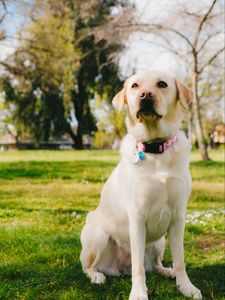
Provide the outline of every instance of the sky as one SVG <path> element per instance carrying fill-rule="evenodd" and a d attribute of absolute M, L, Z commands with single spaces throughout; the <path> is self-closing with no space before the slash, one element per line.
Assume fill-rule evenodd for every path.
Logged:
<path fill-rule="evenodd" d="M 167 52 L 163 49 L 150 43 L 148 38 L 146 34 L 136 33 L 138 34 L 133 35 L 127 46 L 127 49 L 121 59 L 120 66 L 121 64 L 121 72 L 124 77 L 131 74 L 135 72 L 149 70 L 156 70 L 169 71 L 177 74 L 177 64 L 174 58 L 171 54 Z M 176 1 L 170 0 L 150 0 L 152 1 L 144 0 L 136 0 L 135 3 L 138 17 L 144 22 L 157 18 L 157 20 L 166 16 L 171 10 L 173 6 Z"/>
<path fill-rule="evenodd" d="M 132 37 L 132 41 L 128 47 L 125 51 L 121 58 L 120 64 L 122 77 L 126 77 L 136 72 L 150 70 L 156 70 L 169 71 L 174 73 L 178 73 L 177 67 L 177 63 L 172 55 L 161 48 L 151 45 L 149 41 L 140 37 L 140 34 L 136 34 L 138 35 Z"/>
<path fill-rule="evenodd" d="M 7 3 L 7 12 L 6 16 L 3 21 L 0 25 L 2 30 L 4 31 L 8 38 L 3 40 L 4 41 L 0 41 L 0 60 L 3 60 L 13 53 L 15 49 L 16 49 L 18 44 L 18 40 L 15 39 L 16 35 L 16 33 L 21 26 L 26 23 L 26 19 L 24 15 L 20 11 L 18 3 L 23 1 L 19 1 L 13 0 Z M 1 4 L 0 5 L 0 9 L 2 15 L 3 9 L 3 8 Z"/>

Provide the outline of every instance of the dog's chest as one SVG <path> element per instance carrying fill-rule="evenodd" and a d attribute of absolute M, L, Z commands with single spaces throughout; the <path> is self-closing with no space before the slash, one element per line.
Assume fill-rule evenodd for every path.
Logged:
<path fill-rule="evenodd" d="M 139 175 L 138 183 L 138 202 L 137 204 L 139 209 L 146 221 L 147 229 L 147 241 L 151 241 L 156 240 L 165 234 L 170 224 L 174 211 L 177 206 L 177 201 L 182 201 L 184 189 L 183 188 L 184 182 L 181 176 L 175 172 L 174 172 L 173 168 L 161 167 L 157 169 L 157 165 L 151 165 L 151 168 L 142 168 L 142 169 Z"/>
<path fill-rule="evenodd" d="M 174 206 L 170 198 L 168 193 L 163 185 L 158 190 L 155 186 L 152 190 L 152 192 L 148 199 L 146 198 L 144 206 L 145 215 L 146 223 L 146 233 L 147 233 L 146 237 L 147 241 L 153 241 L 158 239 L 166 233 L 171 222 L 174 210 Z"/>

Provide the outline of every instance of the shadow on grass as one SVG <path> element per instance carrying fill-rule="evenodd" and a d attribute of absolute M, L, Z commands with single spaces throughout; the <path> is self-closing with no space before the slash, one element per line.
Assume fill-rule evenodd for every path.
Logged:
<path fill-rule="evenodd" d="M 83 273 L 79 261 L 64 268 L 50 269 L 45 272 L 36 270 L 29 266 L 24 268 L 20 266 L 12 266 L 11 271 L 8 275 L 4 268 L 0 268 L 1 276 L 4 282 L 7 282 L 8 290 L 12 292 L 6 294 L 6 299 L 15 299 L 15 295 L 22 296 L 26 293 L 28 288 L 31 295 L 36 294 L 37 298 L 32 299 L 38 299 L 44 289 L 46 292 L 45 299 L 58 299 L 65 293 L 71 292 L 64 299 L 71 299 L 69 295 L 76 295 L 75 299 L 127 299 L 131 288 L 131 280 L 130 276 L 112 277 L 108 277 L 105 285 L 100 286 L 91 284 L 89 280 Z M 208 266 L 200 269 L 193 270 L 188 272 L 192 281 L 202 292 L 203 298 L 209 300 L 222 299 L 225 293 L 224 282 L 224 278 L 225 264 Z M 152 274 L 147 276 L 149 296 L 152 299 L 184 299 L 177 289 L 174 280 L 163 278 L 156 274 Z M 39 263 L 49 263 L 40 259 Z M 1 295 L 1 299 L 4 300 L 4 295 Z"/>
<path fill-rule="evenodd" d="M 194 284 L 200 288 L 205 299 L 213 299 L 211 300 L 219 299 L 219 297 L 224 297 L 225 293 L 225 286 L 224 282 L 225 270 L 225 263 L 220 263 L 222 264 L 216 264 L 205 266 L 201 268 L 188 270 L 188 273 Z"/>
<path fill-rule="evenodd" d="M 68 161 L 62 162 L 63 161 L 58 162 L 54 161 L 50 162 L 42 161 L 16 162 L 4 163 L 0 163 L 0 179 L 7 179 L 5 180 L 14 179 L 24 178 L 37 179 L 75 179 L 82 182 L 83 181 L 94 183 L 97 182 L 101 182 L 105 181 L 115 166 L 115 163 L 109 162 L 97 161 L 91 160 L 80 160 L 69 162 Z M 191 163 L 191 171 L 194 179 L 208 180 L 221 179 L 223 180 L 224 176 L 224 163 L 215 161 L 198 161 Z"/>
<path fill-rule="evenodd" d="M 22 162 L 0 163 L 0 179 L 17 179 L 21 178 L 42 179 L 76 179 L 79 181 L 96 182 L 100 182 L 105 181 L 111 171 L 115 165 L 115 163 L 98 161 L 92 161 L 78 160 L 80 161 L 68 162 L 56 162 L 36 161 Z"/>
<path fill-rule="evenodd" d="M 52 238 L 46 242 L 51 248 L 50 252 L 42 251 L 42 254 L 34 252 L 28 260 L 19 259 L 17 264 L 15 263 L 0 266 L 0 280 L 4 283 L 4 287 L 0 289 L 0 299 L 76 299 L 90 299 L 109 300 L 116 299 L 120 300 L 127 299 L 131 288 L 131 280 L 130 276 L 113 277 L 108 277 L 105 285 L 100 286 L 91 284 L 88 278 L 83 274 L 79 260 L 80 245 L 78 233 L 75 238 L 70 235 L 65 237 L 59 236 Z M 202 267 L 203 268 L 188 268 L 188 273 L 193 283 L 202 290 L 203 298 L 209 300 L 222 299 L 225 293 L 224 278 L 225 264 L 221 263 Z M 173 280 L 163 278 L 157 274 L 147 274 L 147 280 L 150 299 L 162 299 L 166 300 L 173 299 L 185 299 L 178 291 Z M 64 256 L 66 259 L 64 264 L 63 262 Z M 42 235 L 39 233 L 39 240 Z M 37 240 L 33 242 L 37 244 Z"/>

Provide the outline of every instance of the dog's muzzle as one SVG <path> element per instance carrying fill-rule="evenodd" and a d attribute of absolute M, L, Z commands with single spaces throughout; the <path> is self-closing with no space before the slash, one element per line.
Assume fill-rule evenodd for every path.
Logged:
<path fill-rule="evenodd" d="M 151 98 L 146 98 L 140 101 L 140 108 L 136 114 L 137 119 L 138 118 L 142 118 L 150 116 L 154 116 L 158 119 L 161 119 L 162 117 L 162 115 L 158 114 L 154 107 L 154 100 Z"/>

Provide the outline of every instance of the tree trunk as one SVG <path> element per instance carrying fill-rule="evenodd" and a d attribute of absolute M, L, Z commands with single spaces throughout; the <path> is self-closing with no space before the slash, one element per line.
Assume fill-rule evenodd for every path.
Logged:
<path fill-rule="evenodd" d="M 78 93 L 74 92 L 73 95 L 73 100 L 75 115 L 76 118 L 78 123 L 77 132 L 76 136 L 73 132 L 73 135 L 70 134 L 74 142 L 74 148 L 77 149 L 83 149 L 83 140 L 82 136 L 83 134 L 82 125 L 84 120 L 83 119 L 83 113 L 86 96 L 84 92 L 84 89 L 81 83 L 78 80 Z"/>
<path fill-rule="evenodd" d="M 66 122 L 65 127 L 66 127 L 66 131 L 70 136 L 72 139 L 74 143 L 74 144 L 73 148 L 78 149 L 83 149 L 83 145 L 82 136 L 79 132 L 79 123 L 78 126 L 77 134 L 74 133 L 69 123 Z"/>
<path fill-rule="evenodd" d="M 198 82 L 199 78 L 197 73 L 195 72 L 194 72 L 192 80 L 193 90 L 194 94 L 194 98 L 192 103 L 193 113 L 194 120 L 196 133 L 198 145 L 200 152 L 202 160 L 208 160 L 210 159 L 208 155 L 207 146 L 206 140 L 204 135 L 201 117 L 200 110 L 199 100 L 198 91 Z"/>
<path fill-rule="evenodd" d="M 193 115 L 192 110 L 191 110 L 188 116 L 188 121 L 187 136 L 190 144 L 192 144 L 192 129 L 193 119 Z"/>
<path fill-rule="evenodd" d="M 80 150 L 84 148 L 83 145 L 82 133 L 81 128 L 81 120 L 78 124 L 76 139 L 75 143 L 75 147 L 76 149 L 80 149 Z"/>

